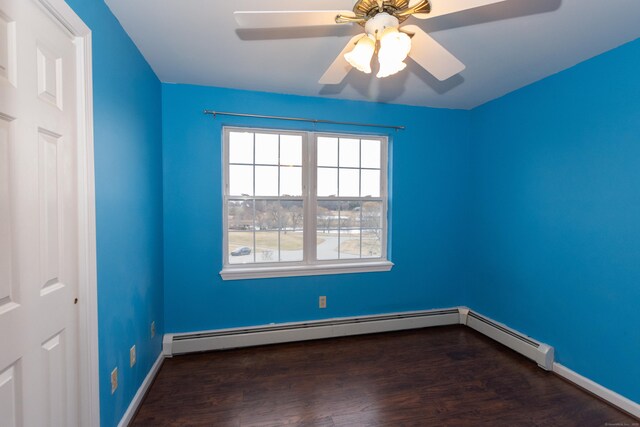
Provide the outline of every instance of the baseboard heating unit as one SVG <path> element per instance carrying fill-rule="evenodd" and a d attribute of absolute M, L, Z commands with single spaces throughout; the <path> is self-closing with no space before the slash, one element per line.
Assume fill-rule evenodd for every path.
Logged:
<path fill-rule="evenodd" d="M 470 310 L 467 308 L 459 307 L 460 317 L 460 323 L 465 325 L 504 345 L 534 361 L 542 368 L 548 371 L 553 370 L 554 356 L 554 348 L 543 343 L 539 342 L 512 329 Z"/>
<path fill-rule="evenodd" d="M 163 342 L 163 353 L 167 356 L 195 352 L 299 341 L 402 330 L 436 326 L 460 324 L 460 313 L 457 307 L 448 309 L 398 313 L 394 314 L 341 318 L 304 322 L 287 323 L 244 328 L 234 328 L 182 334 L 165 334 Z"/>
<path fill-rule="evenodd" d="M 315 321 L 286 323 L 243 328 L 233 328 L 181 334 L 165 334 L 163 342 L 163 354 L 168 357 L 179 354 L 253 346 L 355 335 L 459 324 L 466 325 L 514 350 L 535 362 L 545 370 L 552 370 L 554 359 L 554 348 L 546 345 L 464 307 L 447 309 L 406 312 L 385 315 L 339 318 Z"/>

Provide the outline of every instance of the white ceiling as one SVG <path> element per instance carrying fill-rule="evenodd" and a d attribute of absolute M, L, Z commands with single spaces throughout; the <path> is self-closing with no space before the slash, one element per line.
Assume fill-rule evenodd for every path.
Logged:
<path fill-rule="evenodd" d="M 355 0 L 105 0 L 158 76 L 161 81 L 233 88 L 280 93 L 436 107 L 469 109 L 640 37 L 640 0 L 514 0 L 423 21 L 411 17 L 406 23 L 417 24 L 467 65 L 465 71 L 441 83 L 407 58 L 408 67 L 400 73 L 382 80 L 353 70 L 340 85 L 322 86 L 317 81 L 352 36 L 363 30 L 357 25 L 285 29 L 238 29 L 232 13 L 236 10 L 299 10 L 352 9 Z M 615 79 L 615 75 L 601 77 Z"/>

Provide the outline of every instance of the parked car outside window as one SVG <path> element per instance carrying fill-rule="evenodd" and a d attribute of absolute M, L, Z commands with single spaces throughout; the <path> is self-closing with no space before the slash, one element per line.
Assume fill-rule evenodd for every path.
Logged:
<path fill-rule="evenodd" d="M 246 246 L 242 246 L 244 247 L 240 247 L 231 252 L 231 255 L 234 256 L 249 255 L 251 252 L 251 248 L 250 248 Z"/>

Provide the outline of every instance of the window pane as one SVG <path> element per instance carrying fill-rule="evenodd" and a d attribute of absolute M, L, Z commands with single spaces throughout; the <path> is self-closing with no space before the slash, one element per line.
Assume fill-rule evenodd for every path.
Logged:
<path fill-rule="evenodd" d="M 283 201 L 279 201 L 283 211 L 282 229 L 286 231 L 302 231 L 304 224 L 304 218 L 303 201 L 292 201 L 282 200 Z"/>
<path fill-rule="evenodd" d="M 283 209 L 279 201 L 275 200 L 255 200 L 255 221 L 256 229 L 263 231 L 267 230 L 276 231 L 281 229 L 286 221 L 286 213 Z"/>
<path fill-rule="evenodd" d="M 302 163 L 302 137 L 298 135 L 280 135 L 280 165 L 293 165 L 300 166 Z"/>
<path fill-rule="evenodd" d="M 351 258 L 360 258 L 360 230 L 340 230 L 340 259 Z"/>
<path fill-rule="evenodd" d="M 362 230 L 362 258 L 380 258 L 382 253 L 382 237 L 383 233 L 381 229 L 376 229 L 372 230 Z"/>
<path fill-rule="evenodd" d="M 303 259 L 303 231 L 298 231 L 285 230 L 280 233 L 280 261 L 299 261 Z"/>
<path fill-rule="evenodd" d="M 339 149 L 339 165 L 342 167 L 360 167 L 359 140 L 355 139 L 340 138 Z"/>
<path fill-rule="evenodd" d="M 253 164 L 253 133 L 245 132 L 229 132 L 229 163 L 238 163 Z"/>
<path fill-rule="evenodd" d="M 265 134 L 255 133 L 255 164 L 271 164 L 275 165 L 278 164 L 278 134 Z"/>
<path fill-rule="evenodd" d="M 361 170 L 361 197 L 380 197 L 380 170 Z"/>
<path fill-rule="evenodd" d="M 251 166 L 229 165 L 229 194 L 236 196 L 253 196 L 253 167 Z"/>
<path fill-rule="evenodd" d="M 256 196 L 278 196 L 278 166 L 255 166 L 255 172 L 256 176 L 255 185 Z"/>
<path fill-rule="evenodd" d="M 228 203 L 228 229 L 233 231 L 248 230 L 254 230 L 254 217 L 253 200 L 246 201 L 240 200 L 230 200 Z"/>
<path fill-rule="evenodd" d="M 349 229 L 360 228 L 361 203 L 358 201 L 340 201 L 340 229 Z"/>
<path fill-rule="evenodd" d="M 361 167 L 366 168 L 381 168 L 380 159 L 380 141 L 376 140 L 361 140 Z"/>
<path fill-rule="evenodd" d="M 256 232 L 256 262 L 276 262 L 279 260 L 278 247 L 279 232 Z"/>
<path fill-rule="evenodd" d="M 302 196 L 302 167 L 280 167 L 280 195 L 285 196 Z"/>
<path fill-rule="evenodd" d="M 319 229 L 317 233 L 317 248 L 316 248 L 318 260 L 330 260 L 339 258 L 338 237 L 338 230 L 334 230 L 322 231 Z"/>
<path fill-rule="evenodd" d="M 334 201 L 319 201 L 317 208 L 317 258 L 321 260 L 338 259 L 339 255 L 338 228 L 340 224 L 340 202 Z"/>
<path fill-rule="evenodd" d="M 339 171 L 339 193 L 338 193 L 340 197 L 359 197 L 359 169 L 342 169 L 342 167 Z"/>
<path fill-rule="evenodd" d="M 317 195 L 320 197 L 337 196 L 338 176 L 338 168 L 317 168 Z"/>
<path fill-rule="evenodd" d="M 361 224 L 362 228 L 382 228 L 382 202 L 364 202 L 362 205 L 362 215 Z"/>
<path fill-rule="evenodd" d="M 234 264 L 254 262 L 253 239 L 253 232 L 239 232 L 229 231 L 228 236 L 229 263 Z"/>
<path fill-rule="evenodd" d="M 328 233 L 339 228 L 340 224 L 340 202 L 332 201 L 319 201 L 317 207 L 317 230 Z"/>
<path fill-rule="evenodd" d="M 318 166 L 331 166 L 338 167 L 338 138 L 318 137 L 317 142 L 317 160 Z"/>

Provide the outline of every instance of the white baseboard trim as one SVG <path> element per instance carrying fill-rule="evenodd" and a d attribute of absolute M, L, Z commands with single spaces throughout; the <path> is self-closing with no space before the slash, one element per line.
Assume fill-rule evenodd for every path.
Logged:
<path fill-rule="evenodd" d="M 640 419 L 640 404 L 637 403 L 589 379 L 554 361 L 553 366 L 553 372 L 574 384 L 597 396 L 631 415 Z"/>
<path fill-rule="evenodd" d="M 118 424 L 118 427 L 125 427 L 130 424 L 148 389 L 155 378 L 161 366 L 165 356 L 161 353 L 150 369 L 147 375 L 134 396 L 129 406 Z"/>

